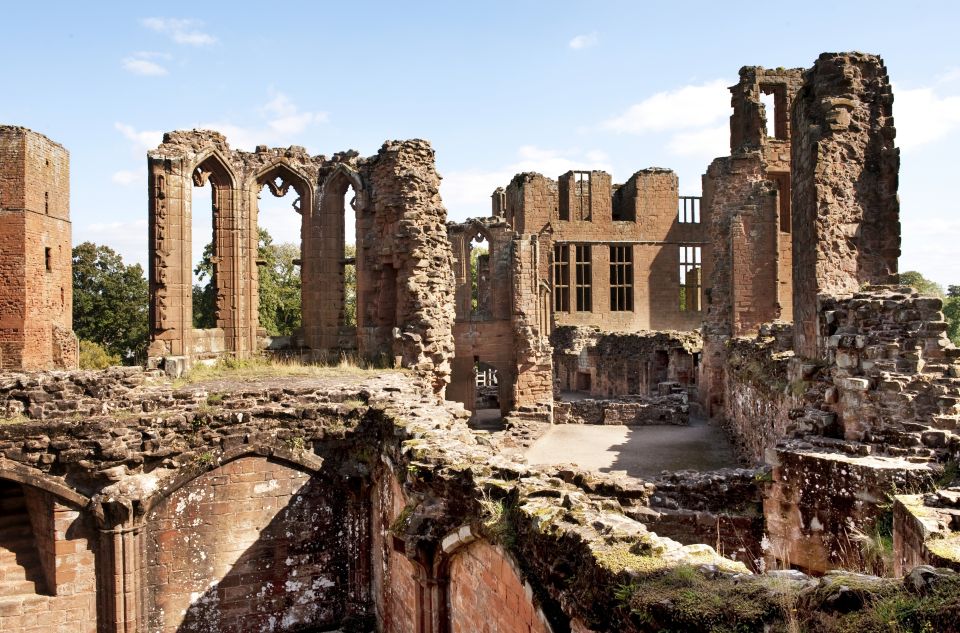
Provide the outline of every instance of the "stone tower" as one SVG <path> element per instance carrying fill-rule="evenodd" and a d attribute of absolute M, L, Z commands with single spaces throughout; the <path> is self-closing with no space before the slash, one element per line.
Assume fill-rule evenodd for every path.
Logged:
<path fill-rule="evenodd" d="M 72 331 L 72 271 L 71 226 L 69 218 L 69 155 L 66 149 L 43 135 L 22 127 L 0 125 L 0 369 L 36 370 L 77 367 L 78 342 Z"/>

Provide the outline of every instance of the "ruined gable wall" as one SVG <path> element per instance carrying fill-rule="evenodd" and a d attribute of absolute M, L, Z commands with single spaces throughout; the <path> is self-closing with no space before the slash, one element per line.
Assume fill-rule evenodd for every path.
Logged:
<path fill-rule="evenodd" d="M 899 250 L 899 202 L 897 196 L 898 151 L 895 147 L 892 113 L 893 96 L 886 70 L 880 57 L 859 53 L 823 53 L 807 74 L 793 111 L 793 220 L 795 348 L 799 354 L 813 359 L 824 355 L 823 342 L 815 334 L 817 302 L 821 294 L 841 295 L 856 292 L 863 283 L 885 284 L 895 280 Z"/>

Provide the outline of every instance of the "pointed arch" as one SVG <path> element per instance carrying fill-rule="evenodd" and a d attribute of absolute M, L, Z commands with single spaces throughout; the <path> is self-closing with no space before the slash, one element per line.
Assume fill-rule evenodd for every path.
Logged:
<path fill-rule="evenodd" d="M 237 177 L 230 164 L 216 147 L 211 146 L 201 150 L 189 171 L 191 177 L 200 169 L 208 173 L 209 177 L 213 178 L 212 182 L 219 187 L 236 188 Z"/>
<path fill-rule="evenodd" d="M 284 464 L 292 468 L 312 475 L 318 473 L 323 465 L 323 459 L 315 454 L 304 450 L 292 450 L 279 444 L 270 443 L 268 444 L 242 445 L 217 455 L 211 467 L 185 467 L 168 479 L 151 495 L 141 501 L 138 513 L 144 516 L 165 499 L 191 482 L 215 469 L 242 458 L 263 458 Z"/>

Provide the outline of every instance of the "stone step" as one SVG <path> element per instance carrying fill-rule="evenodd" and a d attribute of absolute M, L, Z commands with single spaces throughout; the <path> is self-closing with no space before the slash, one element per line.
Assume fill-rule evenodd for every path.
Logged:
<path fill-rule="evenodd" d="M 0 581 L 0 596 L 28 595 L 37 593 L 37 588 L 34 582 L 27 580 L 20 581 Z"/>

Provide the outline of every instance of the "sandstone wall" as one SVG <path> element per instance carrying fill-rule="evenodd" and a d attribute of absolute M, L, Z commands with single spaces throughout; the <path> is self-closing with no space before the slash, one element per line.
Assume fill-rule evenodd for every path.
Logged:
<path fill-rule="evenodd" d="M 69 154 L 63 147 L 40 134 L 20 127 L 0 126 L 0 247 L 3 257 L 4 282 L 0 286 L 0 369 L 52 369 L 77 367 L 77 341 L 72 333 L 72 250 L 69 211 Z"/>
<path fill-rule="evenodd" d="M 344 535 L 351 518 L 345 494 L 334 494 L 326 478 L 263 458 L 255 457 L 234 460 L 200 476 L 161 501 L 146 517 L 146 604 L 149 630 L 163 633 L 244 630 L 296 631 L 306 626 L 331 626 L 342 622 L 346 609 L 350 549 Z"/>
<path fill-rule="evenodd" d="M 495 632 L 500 633 L 553 633 L 542 613 L 534 606 L 514 564 L 503 550 L 479 539 L 455 553 L 450 564 L 450 601 L 451 633 Z"/>
<path fill-rule="evenodd" d="M 856 292 L 864 283 L 885 284 L 895 281 L 900 250 L 898 183 L 899 153 L 894 144 L 895 131 L 892 114 L 893 96 L 885 67 L 880 57 L 859 53 L 823 53 L 806 74 L 793 111 L 792 178 L 794 281 L 795 348 L 798 354 L 814 359 L 823 356 L 823 342 L 815 332 L 819 295 L 842 295 Z"/>

